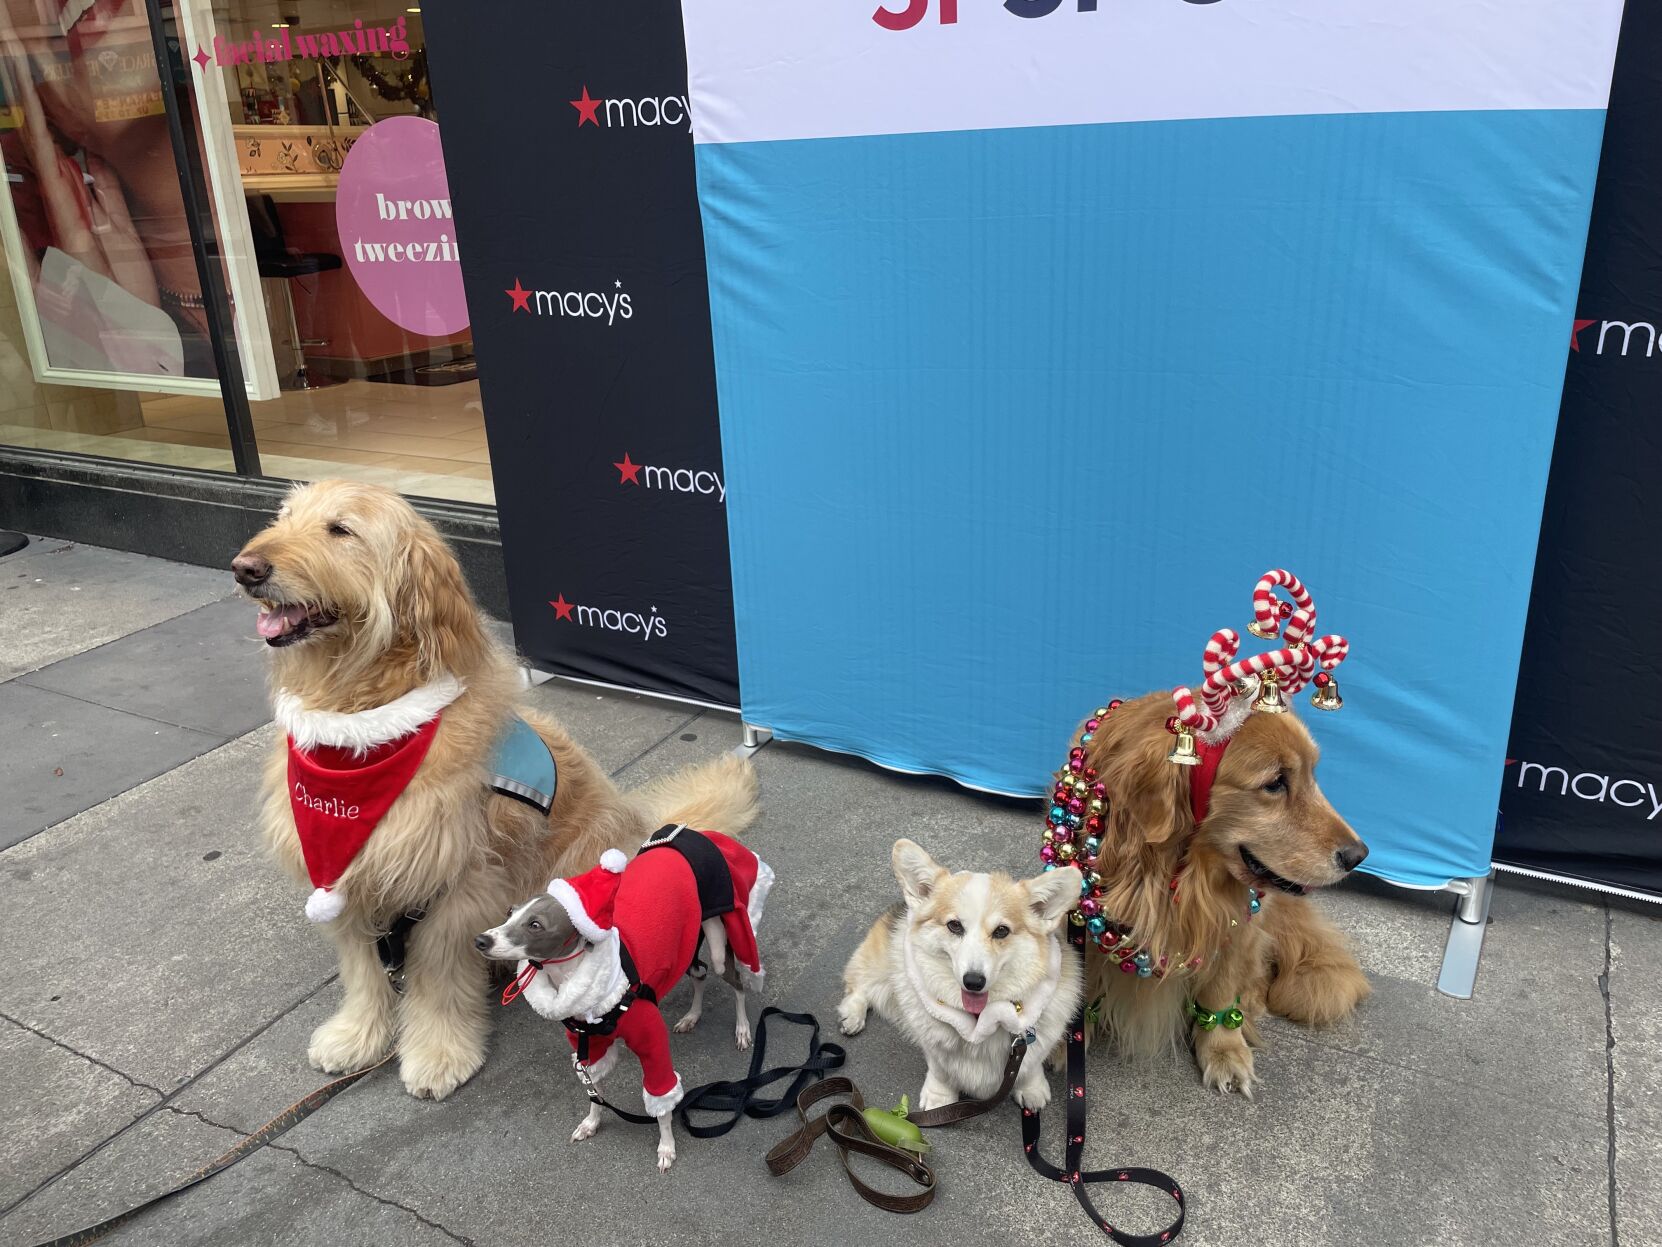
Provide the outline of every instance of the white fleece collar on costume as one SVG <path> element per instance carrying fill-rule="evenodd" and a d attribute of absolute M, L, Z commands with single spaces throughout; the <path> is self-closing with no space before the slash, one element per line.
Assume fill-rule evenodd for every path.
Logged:
<path fill-rule="evenodd" d="M 349 748 L 362 755 L 371 748 L 409 735 L 443 710 L 466 690 L 454 676 L 445 675 L 384 705 L 353 713 L 305 709 L 298 697 L 285 688 L 277 691 L 274 700 L 274 717 L 300 750 L 308 750 L 321 745 Z"/>
<path fill-rule="evenodd" d="M 622 968 L 618 937 L 614 934 L 594 945 L 573 963 L 570 970 L 557 980 L 547 967 L 533 977 L 523 991 L 524 997 L 541 1016 L 558 1022 L 573 1017 L 596 1023 L 620 1001 L 628 987 L 628 979 Z M 521 961 L 518 968 L 522 974 L 527 963 Z"/>
<path fill-rule="evenodd" d="M 1021 1013 L 1008 1001 L 990 1002 L 979 1016 L 937 1000 L 924 983 L 916 963 L 909 925 L 903 936 L 903 950 L 908 977 L 925 1010 L 933 1019 L 953 1028 L 966 1043 L 977 1044 L 1003 1029 L 1015 1036 L 1037 1027 L 1043 1013 L 1059 986 L 1062 968 L 1062 949 L 1060 940 L 1053 933 L 1050 937 L 1047 976 L 1021 1003 Z"/>

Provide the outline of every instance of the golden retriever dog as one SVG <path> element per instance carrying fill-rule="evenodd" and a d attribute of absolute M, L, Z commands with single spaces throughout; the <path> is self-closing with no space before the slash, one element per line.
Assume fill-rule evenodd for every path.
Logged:
<path fill-rule="evenodd" d="M 1313 1026 L 1346 1018 L 1369 993 L 1371 987 L 1339 932 L 1312 906 L 1305 893 L 1343 879 L 1366 856 L 1366 846 L 1323 795 L 1314 775 L 1320 751 L 1294 714 L 1251 713 L 1237 729 L 1217 769 L 1205 817 L 1197 826 L 1191 809 L 1190 768 L 1169 763 L 1171 694 L 1163 691 L 1120 704 L 1103 719 L 1085 746 L 1087 763 L 1104 780 L 1109 798 L 1097 868 L 1103 887 L 1102 910 L 1158 965 L 1165 958 L 1165 976 L 1125 972 L 1117 959 L 1088 944 L 1086 1000 L 1098 1002 L 1100 1025 L 1129 1055 L 1146 1056 L 1191 1041 L 1206 1087 L 1253 1096 L 1256 1022 L 1266 1011 Z M 1192 1018 L 1190 1002 L 1207 1011 L 1227 1011 L 1238 1001 L 1246 1020 L 1239 1029 L 1203 1027 Z M 1249 887 L 1262 896 L 1255 916 Z"/>
<path fill-rule="evenodd" d="M 364 1068 L 398 1047 L 403 1083 L 412 1095 L 443 1099 L 474 1074 L 485 1059 L 490 1013 L 486 963 L 474 948 L 474 937 L 555 878 L 590 870 L 609 847 L 632 853 L 657 827 L 677 822 L 739 834 L 756 816 L 756 779 L 748 764 L 732 756 L 679 772 L 637 792 L 622 793 L 595 761 L 554 722 L 518 705 L 522 676 L 514 657 L 488 634 L 453 553 L 432 526 L 398 495 L 378 486 L 330 480 L 294 489 L 271 524 L 247 544 L 231 565 L 241 587 L 261 608 L 258 630 L 270 647 L 270 682 L 281 720 L 342 724 L 408 697 L 446 701 L 426 755 L 338 880 L 341 913 L 324 924 L 338 954 L 344 998 L 337 1012 L 312 1033 L 308 1054 L 311 1065 L 330 1074 Z M 550 814 L 489 788 L 494 745 L 516 714 L 528 722 L 555 757 L 558 783 Z M 299 882 L 309 878 L 291 803 L 288 740 L 278 740 L 265 770 L 261 814 L 264 836 L 279 862 Z M 377 955 L 376 940 L 401 913 L 424 906 L 427 915 L 409 933 L 402 995 L 395 991 Z"/>

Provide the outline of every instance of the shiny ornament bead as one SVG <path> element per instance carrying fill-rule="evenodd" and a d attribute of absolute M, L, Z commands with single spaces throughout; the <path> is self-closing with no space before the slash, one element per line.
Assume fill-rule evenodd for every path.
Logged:
<path fill-rule="evenodd" d="M 1085 809 L 1085 804 L 1083 800 L 1079 798 L 1072 798 L 1067 802 L 1066 811 L 1068 814 L 1077 815 L 1081 814 Z"/>
<path fill-rule="evenodd" d="M 1063 843 L 1056 846 L 1054 851 L 1055 859 L 1064 865 L 1074 860 L 1075 848 L 1071 843 Z"/>
<path fill-rule="evenodd" d="M 1093 716 L 1099 720 L 1107 715 L 1109 708 L 1105 706 L 1096 709 Z"/>
<path fill-rule="evenodd" d="M 1045 873 L 1057 869 L 1056 863 L 1052 862 L 1044 863 L 1043 870 Z"/>
<path fill-rule="evenodd" d="M 1061 822 L 1066 815 L 1066 811 L 1061 805 L 1057 804 L 1052 806 L 1048 813 L 1052 822 Z"/>
<path fill-rule="evenodd" d="M 1087 919 L 1086 924 L 1087 928 L 1093 936 L 1099 936 L 1105 933 L 1107 925 L 1105 919 L 1099 915 L 1094 915 Z"/>
<path fill-rule="evenodd" d="M 1100 912 L 1100 905 L 1095 899 L 1087 898 L 1081 902 L 1079 909 L 1087 917 L 1097 916 Z"/>
<path fill-rule="evenodd" d="M 1083 770 L 1083 762 L 1082 758 L 1075 758 L 1070 760 L 1069 765 L 1070 771 L 1077 773 Z"/>
<path fill-rule="evenodd" d="M 1088 732 L 1093 732 L 1100 726 L 1100 720 L 1094 717 L 1086 721 L 1085 727 Z"/>
<path fill-rule="evenodd" d="M 1255 915 L 1259 913 L 1261 909 L 1261 901 L 1255 896 L 1249 901 L 1249 912 Z"/>
<path fill-rule="evenodd" d="M 1070 923 L 1075 926 L 1080 926 L 1084 925 L 1085 919 L 1077 909 L 1069 914 Z"/>
<path fill-rule="evenodd" d="M 1072 795 L 1083 797 L 1089 792 L 1089 786 L 1083 778 L 1075 780 L 1072 786 Z"/>
<path fill-rule="evenodd" d="M 1140 978 L 1148 978 L 1152 976 L 1154 972 L 1152 968 L 1148 966 L 1139 966 L 1136 972 Z"/>
<path fill-rule="evenodd" d="M 1079 746 L 1075 746 L 1070 751 L 1070 758 L 1083 758 L 1085 750 Z"/>
<path fill-rule="evenodd" d="M 1294 608 L 1290 602 L 1283 601 L 1278 604 L 1278 611 L 1280 618 L 1287 619 L 1293 614 Z"/>
<path fill-rule="evenodd" d="M 1121 961 L 1119 967 L 1122 972 L 1130 974 L 1136 972 L 1136 967 L 1133 962 L 1129 960 Z"/>
<path fill-rule="evenodd" d="M 1100 848 L 1100 840 L 1094 836 L 1088 836 L 1084 843 L 1084 851 L 1089 855 L 1093 856 L 1099 852 Z"/>
<path fill-rule="evenodd" d="M 1086 780 L 1095 780 L 1098 775 L 1097 769 L 1088 766 L 1085 772 Z"/>
<path fill-rule="evenodd" d="M 1088 802 L 1086 808 L 1090 814 L 1100 816 L 1105 808 L 1104 802 L 1099 798 L 1093 797 Z"/>
<path fill-rule="evenodd" d="M 1218 1020 L 1215 1016 L 1209 1015 L 1205 1017 L 1197 1019 L 1197 1024 L 1205 1031 L 1214 1031 L 1218 1025 Z"/>
<path fill-rule="evenodd" d="M 1107 710 L 1111 711 L 1116 710 L 1123 704 L 1123 699 L 1113 699 L 1108 704 Z"/>
<path fill-rule="evenodd" d="M 1052 863 L 1056 860 L 1057 854 L 1057 850 L 1053 844 L 1045 844 L 1040 851 L 1040 860 L 1048 864 Z"/>
<path fill-rule="evenodd" d="M 1102 825 L 1102 820 L 1100 816 L 1093 815 L 1087 818 L 1085 825 L 1088 832 L 1092 834 L 1100 833 Z"/>
<path fill-rule="evenodd" d="M 1333 682 L 1333 677 L 1327 672 L 1323 671 L 1317 673 L 1313 678 L 1312 683 L 1319 688 L 1326 687 Z"/>
<path fill-rule="evenodd" d="M 1099 799 L 1106 799 L 1106 784 L 1099 780 L 1090 784 L 1089 789 L 1092 796 Z"/>
<path fill-rule="evenodd" d="M 1149 953 L 1145 951 L 1141 951 L 1135 955 L 1134 961 L 1139 968 L 1151 965 L 1152 961 Z"/>
<path fill-rule="evenodd" d="M 1085 882 L 1094 889 L 1099 888 L 1102 881 L 1100 875 L 1094 871 L 1090 871 L 1085 876 Z"/>
<path fill-rule="evenodd" d="M 1167 732 L 1174 735 L 1178 734 L 1181 726 L 1178 717 L 1174 715 L 1167 718 L 1165 725 Z"/>
<path fill-rule="evenodd" d="M 1244 1024 L 1244 1015 L 1238 1007 L 1231 1007 L 1225 1014 L 1222 1020 L 1225 1027 L 1229 1029 L 1238 1029 Z"/>
<path fill-rule="evenodd" d="M 1094 739 L 1094 733 L 1086 732 L 1081 739 L 1086 744 L 1090 744 Z"/>

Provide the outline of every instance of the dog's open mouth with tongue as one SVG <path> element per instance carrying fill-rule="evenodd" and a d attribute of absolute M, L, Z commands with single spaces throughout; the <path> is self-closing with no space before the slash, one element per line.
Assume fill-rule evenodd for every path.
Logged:
<path fill-rule="evenodd" d="M 961 989 L 961 1004 L 963 1009 L 972 1015 L 979 1017 L 987 1007 L 989 1002 L 989 995 L 986 991 L 974 992 L 967 989 Z"/>
<path fill-rule="evenodd" d="M 323 608 L 301 604 L 262 604 L 256 623 L 258 633 L 271 647 L 281 647 L 293 644 L 335 623 L 339 616 Z"/>

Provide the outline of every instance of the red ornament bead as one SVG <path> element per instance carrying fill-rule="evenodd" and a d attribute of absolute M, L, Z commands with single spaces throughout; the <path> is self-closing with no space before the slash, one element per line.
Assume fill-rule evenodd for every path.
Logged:
<path fill-rule="evenodd" d="M 1294 611 L 1294 606 L 1289 602 L 1282 601 L 1279 605 L 1279 614 L 1282 619 L 1290 618 Z"/>
<path fill-rule="evenodd" d="M 1070 751 L 1070 758 L 1076 758 L 1083 759 L 1085 752 L 1081 746 L 1075 746 Z"/>
<path fill-rule="evenodd" d="M 1103 782 L 1099 781 L 1093 783 L 1090 789 L 1092 796 L 1099 799 L 1105 799 L 1106 795 L 1106 787 Z"/>
<path fill-rule="evenodd" d="M 1180 727 L 1180 720 L 1176 715 L 1168 717 L 1166 721 L 1165 727 L 1168 733 L 1175 735 L 1179 733 Z"/>
<path fill-rule="evenodd" d="M 1084 826 L 1088 833 L 1093 834 L 1100 832 L 1102 828 L 1102 821 L 1099 815 L 1091 815 L 1086 818 Z"/>
<path fill-rule="evenodd" d="M 1326 687 L 1332 683 L 1333 677 L 1328 673 L 1324 671 L 1317 673 L 1312 680 L 1316 687 Z"/>
<path fill-rule="evenodd" d="M 1093 718 L 1086 721 L 1085 727 L 1088 732 L 1095 732 L 1100 724 L 1099 720 Z"/>
<path fill-rule="evenodd" d="M 1085 771 L 1085 776 L 1087 780 L 1096 780 L 1098 773 L 1095 768 L 1087 767 Z"/>

